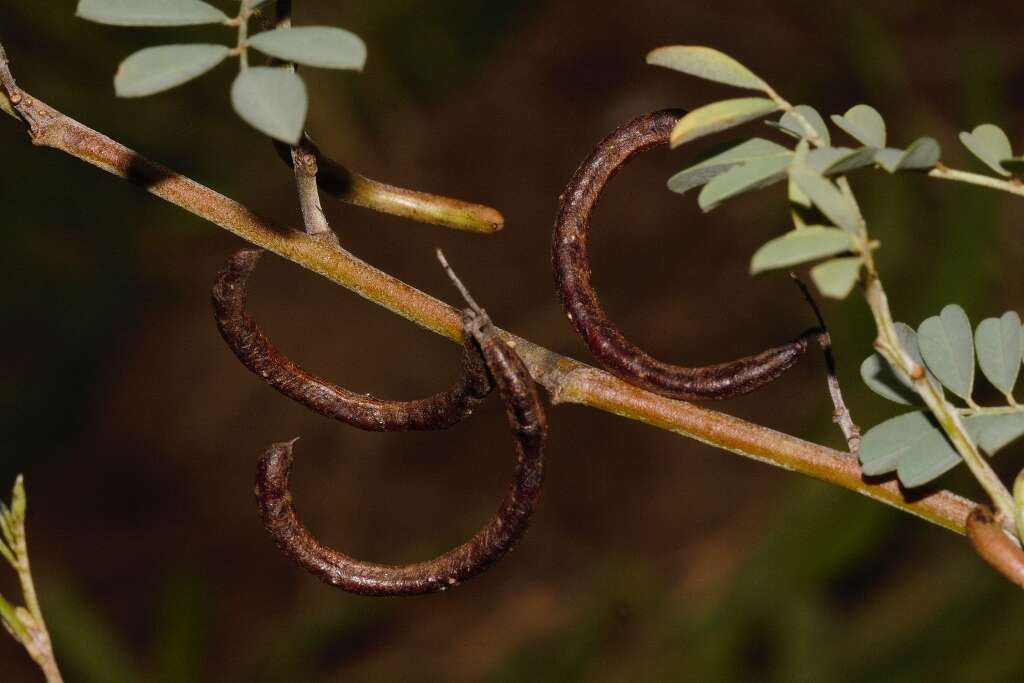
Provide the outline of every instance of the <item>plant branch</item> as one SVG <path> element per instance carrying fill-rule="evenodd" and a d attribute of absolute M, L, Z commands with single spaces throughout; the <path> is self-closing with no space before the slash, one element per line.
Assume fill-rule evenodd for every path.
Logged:
<path fill-rule="evenodd" d="M 1019 196 L 1024 196 L 1024 185 L 1018 177 L 1006 180 L 985 175 L 952 169 L 940 163 L 935 166 L 928 174 L 930 177 L 976 185 L 1005 192 Z"/>
<path fill-rule="evenodd" d="M 436 225 L 452 229 L 485 234 L 500 231 L 504 226 L 504 218 L 501 213 L 490 207 L 451 198 L 394 186 L 371 179 L 351 170 L 324 154 L 309 138 L 305 137 L 302 144 L 304 149 L 313 156 L 317 167 L 317 183 L 321 191 L 343 202 L 421 223 Z M 290 165 L 294 163 L 287 145 L 275 141 L 275 146 L 281 159 Z"/>
<path fill-rule="evenodd" d="M 95 131 L 39 101 L 25 95 L 15 109 L 28 125 L 30 138 L 35 145 L 59 150 L 130 182 L 254 244 L 290 260 L 427 329 L 455 341 L 462 341 L 462 323 L 457 310 L 359 259 L 333 243 L 275 225 L 240 204 L 188 178 L 148 160 L 123 145 Z M 965 532 L 967 517 L 975 503 L 942 490 L 908 501 L 896 482 L 873 483 L 865 481 L 855 458 L 839 451 L 818 445 L 713 410 L 655 395 L 586 365 L 504 332 L 527 364 L 532 376 L 550 392 L 553 402 L 581 404 L 655 426 L 743 456 L 846 488 L 961 534 Z M 0 77 L 9 69 L 0 51 Z"/>
<path fill-rule="evenodd" d="M 302 142 L 289 148 L 300 207 L 306 232 L 312 236 L 331 236 L 336 240 L 337 236 L 330 226 L 322 207 L 317 180 L 318 169 L 316 156 L 305 142 L 308 138 L 304 134 Z M 291 0 L 277 2 L 275 28 L 289 28 L 291 24 Z M 297 67 L 292 63 L 283 66 L 294 73 Z"/>
<path fill-rule="evenodd" d="M 3 526 L 4 538 L 8 546 L 5 555 L 18 577 L 26 607 L 15 607 L 0 596 L 0 615 L 7 629 L 25 649 L 31 658 L 43 672 L 48 683 L 62 683 L 62 678 L 53 651 L 52 644 L 39 603 L 31 572 L 25 528 L 27 505 L 23 478 L 20 474 L 15 481 L 11 506 L 0 506 L 0 522 Z"/>

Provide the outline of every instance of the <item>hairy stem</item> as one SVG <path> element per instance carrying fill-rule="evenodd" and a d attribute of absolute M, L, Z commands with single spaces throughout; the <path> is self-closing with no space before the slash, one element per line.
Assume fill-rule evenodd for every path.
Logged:
<path fill-rule="evenodd" d="M 56 149 L 143 187 L 147 191 L 251 242 L 294 262 L 427 329 L 457 342 L 462 340 L 462 322 L 458 310 L 365 263 L 332 242 L 277 226 L 240 204 L 188 178 L 144 158 L 128 148 L 26 95 L 16 107 L 19 117 L 27 123 L 33 144 Z M 502 331 L 522 357 L 534 378 L 548 390 L 555 402 L 585 405 L 664 429 L 743 456 L 847 488 L 961 534 L 965 532 L 967 516 L 975 503 L 944 490 L 909 501 L 895 482 L 866 483 L 855 459 L 846 454 L 715 411 L 652 394 L 607 374 Z M 8 68 L 0 52 L 0 78 Z"/>

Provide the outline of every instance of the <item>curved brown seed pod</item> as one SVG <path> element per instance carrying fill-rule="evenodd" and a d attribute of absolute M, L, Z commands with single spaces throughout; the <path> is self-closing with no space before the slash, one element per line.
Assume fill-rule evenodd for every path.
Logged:
<path fill-rule="evenodd" d="M 793 342 L 733 361 L 696 368 L 677 366 L 657 360 L 626 339 L 605 313 L 592 286 L 587 244 L 589 227 L 593 210 L 609 180 L 629 161 L 638 154 L 667 143 L 672 129 L 683 114 L 680 110 L 664 110 L 632 120 L 606 137 L 575 173 L 563 195 L 554 230 L 552 261 L 556 286 L 570 320 L 598 362 L 608 371 L 626 381 L 667 397 L 687 400 L 728 398 L 747 393 L 773 380 L 795 364 L 807 349 L 808 341 L 803 337 Z"/>
<path fill-rule="evenodd" d="M 212 294 L 217 324 L 227 344 L 246 367 L 281 393 L 316 412 L 365 430 L 376 431 L 427 430 L 448 427 L 458 422 L 486 397 L 492 386 L 473 340 L 468 338 L 464 346 L 464 372 L 453 388 L 423 399 L 410 401 L 384 400 L 350 391 L 311 374 L 284 356 L 263 334 L 255 322 L 246 314 L 246 282 L 262 255 L 262 250 L 245 249 L 234 254 L 217 276 Z"/>
<path fill-rule="evenodd" d="M 441 591 L 483 572 L 510 550 L 526 531 L 529 518 L 537 504 L 543 477 L 543 447 L 547 432 L 546 417 L 529 373 L 519 356 L 496 334 L 485 316 L 467 312 L 465 318 L 467 333 L 477 340 L 505 404 L 507 418 L 515 438 L 515 469 L 514 480 L 498 512 L 489 524 L 464 544 L 432 560 L 404 566 L 395 566 L 363 562 L 324 546 L 305 528 L 295 512 L 289 487 L 289 480 L 293 459 L 292 442 L 272 445 L 259 462 L 255 493 L 265 527 L 282 550 L 303 567 L 327 583 L 353 593 L 378 596 L 412 595 Z"/>
<path fill-rule="evenodd" d="M 995 519 L 991 510 L 984 506 L 978 506 L 969 515 L 967 523 L 967 534 L 977 553 L 989 564 L 1020 588 L 1024 588 L 1024 551 L 1009 538 Z"/>

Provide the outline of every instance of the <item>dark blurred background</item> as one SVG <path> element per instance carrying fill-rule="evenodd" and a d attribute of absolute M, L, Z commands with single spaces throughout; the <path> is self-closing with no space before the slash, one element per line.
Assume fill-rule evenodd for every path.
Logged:
<path fill-rule="evenodd" d="M 329 589 L 282 557 L 262 531 L 251 495 L 255 461 L 269 443 L 300 435 L 295 490 L 303 518 L 323 540 L 358 557 L 398 563 L 432 556 L 466 538 L 493 513 L 510 476 L 510 443 L 497 401 L 448 433 L 368 434 L 310 415 L 245 372 L 219 339 L 209 305 L 210 280 L 239 240 L 75 159 L 30 147 L 19 125 L 0 120 L 3 152 L 0 290 L 5 368 L 0 384 L 0 484 L 5 492 L 17 471 L 28 476 L 30 549 L 45 610 L 68 681 L 693 680 L 1022 680 L 1024 599 L 973 556 L 964 539 L 857 496 L 659 431 L 579 407 L 553 407 L 545 498 L 530 532 L 514 553 L 485 575 L 448 594 L 403 600 L 360 598 Z M 841 2 L 526 1 L 376 0 L 362 3 L 295 2 L 296 22 L 342 25 L 365 38 L 371 54 L 364 74 L 304 70 L 312 95 L 309 129 L 324 150 L 363 173 L 393 183 L 492 204 L 508 218 L 504 232 L 488 237 L 444 231 L 325 202 L 345 246 L 372 263 L 447 301 L 456 299 L 432 255 L 439 245 L 501 326 L 564 353 L 587 359 L 554 295 L 549 268 L 550 231 L 559 193 L 579 162 L 609 130 L 636 115 L 667 106 L 696 106 L 737 92 L 643 64 L 647 50 L 668 43 L 712 45 L 742 60 L 791 99 L 833 114 L 865 101 L 885 113 L 895 145 L 928 133 L 941 140 L 947 164 L 977 170 L 955 135 L 984 121 L 998 122 L 1020 143 L 1023 100 L 1022 5 L 924 0 Z M 777 188 L 732 202 L 708 216 L 663 187 L 668 176 L 729 135 L 684 149 L 647 154 L 614 181 L 596 219 L 593 250 L 597 286 L 614 320 L 653 353 L 692 364 L 735 357 L 790 338 L 812 322 L 806 306 L 783 275 L 748 278 L 747 263 L 755 247 L 786 229 L 784 194 Z M 232 39 L 223 29 L 120 30 L 75 20 L 72 1 L 1 3 L 0 34 L 24 88 L 74 117 L 284 223 L 299 222 L 290 179 L 268 142 L 239 121 L 228 106 L 229 66 L 171 93 L 140 100 L 115 101 L 111 78 L 120 59 L 149 44 Z M 1020 206 L 983 190 L 862 172 L 853 180 L 882 247 L 881 264 L 897 317 L 915 325 L 950 301 L 964 305 L 976 321 L 1019 306 L 1024 290 Z M 449 383 L 459 367 L 455 347 L 281 259 L 267 258 L 254 279 L 250 307 L 269 335 L 294 359 L 346 386 L 390 397 L 419 397 Z M 787 432 L 839 447 L 817 357 L 751 397 L 714 406 Z M 895 411 L 863 388 L 856 373 L 873 337 L 867 309 L 857 295 L 826 307 L 854 417 L 868 427 Z M 41 679 L 19 647 L 0 638 L 0 676 L 5 682 Z M 956 471 L 940 485 L 977 496 L 965 472 Z M 1021 454 L 1009 451 L 999 464 L 1010 477 Z M 3 570 L 0 588 L 14 598 L 14 580 Z M 767 134 L 758 123 L 736 133 Z"/>

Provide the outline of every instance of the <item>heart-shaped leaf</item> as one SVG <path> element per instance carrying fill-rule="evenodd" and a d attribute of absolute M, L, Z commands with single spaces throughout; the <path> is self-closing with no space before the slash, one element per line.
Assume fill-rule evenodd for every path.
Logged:
<path fill-rule="evenodd" d="M 905 381 L 893 371 L 890 365 L 877 351 L 864 360 L 860 367 L 860 374 L 865 383 L 872 391 L 880 396 L 896 403 L 908 405 L 917 405 L 923 402 L 910 383 Z"/>
<path fill-rule="evenodd" d="M 934 316 L 924 321 L 918 328 L 918 340 L 924 361 L 941 383 L 963 399 L 969 402 L 973 388 L 975 362 L 973 337 L 970 322 L 964 310 L 959 306 L 950 304 L 944 307 L 939 316 Z"/>
<path fill-rule="evenodd" d="M 691 111 L 678 121 L 670 135 L 670 146 L 676 147 L 686 142 L 760 118 L 777 110 L 778 106 L 774 101 L 766 98 L 738 98 L 713 103 Z"/>
<path fill-rule="evenodd" d="M 248 39 L 248 44 L 264 53 L 283 60 L 314 67 L 361 70 L 365 64 L 367 52 L 364 42 L 355 34 L 339 28 L 317 26 L 280 28 L 254 35 Z"/>
<path fill-rule="evenodd" d="M 861 369 L 862 377 L 870 388 L 881 396 L 898 403 L 913 405 L 924 404 L 910 380 L 898 375 L 880 354 L 875 353 L 863 362 Z M 925 368 L 929 380 L 938 393 L 943 394 L 941 385 L 925 364 L 920 351 L 917 332 L 910 326 L 902 322 L 895 322 L 894 327 L 899 345 L 911 358 L 917 364 Z"/>
<path fill-rule="evenodd" d="M 300 77 L 287 69 L 267 67 L 251 67 L 242 71 L 234 81 L 231 91 L 231 99 L 236 112 L 248 123 L 258 130 L 274 138 L 292 145 L 297 144 L 302 134 L 308 103 L 306 88 Z"/>
<path fill-rule="evenodd" d="M 975 344 L 978 361 L 982 371 L 991 384 L 1008 396 L 1011 395 L 1020 370 L 1022 355 L 1022 324 L 1019 315 L 1014 312 L 1007 312 L 1000 318 L 991 318 L 984 320 L 978 325 L 975 335 Z"/>
<path fill-rule="evenodd" d="M 222 23 L 228 20 L 228 16 L 215 7 L 200 0 L 80 0 L 76 12 L 77 17 L 104 24 L 126 26 L 181 26 Z"/>
<path fill-rule="evenodd" d="M 998 451 L 1024 435 L 1024 413 L 1019 412 L 1004 414 L 984 414 L 966 418 L 964 421 L 969 433 L 981 449 L 991 456 L 995 455 Z"/>
<path fill-rule="evenodd" d="M 760 90 L 766 92 L 770 90 L 766 83 L 747 68 L 731 57 L 711 48 L 700 46 L 669 46 L 656 49 L 647 55 L 647 63 L 668 68 L 701 78 L 747 89 Z"/>
<path fill-rule="evenodd" d="M 759 138 L 753 138 L 720 154 L 711 157 L 672 176 L 668 182 L 669 189 L 680 194 L 705 184 L 717 176 L 734 167 L 753 160 L 772 157 L 788 159 L 792 154 L 790 150 L 771 141 Z"/>
<path fill-rule="evenodd" d="M 862 261 L 859 256 L 834 259 L 818 265 L 811 269 L 811 277 L 822 294 L 827 297 L 837 299 L 843 299 L 847 297 L 857 282 Z"/>
<path fill-rule="evenodd" d="M 842 230 L 821 226 L 809 226 L 790 232 L 763 245 L 754 255 L 751 262 L 751 275 L 767 270 L 787 267 L 852 250 L 853 244 L 851 236 Z"/>
<path fill-rule="evenodd" d="M 884 148 L 886 143 L 886 128 L 884 120 L 877 110 L 867 105 L 859 104 L 848 110 L 845 115 L 833 115 L 831 118 L 834 124 L 852 137 L 868 147 Z"/>
<path fill-rule="evenodd" d="M 901 482 L 908 487 L 918 486 L 934 479 L 958 464 L 960 457 L 930 416 L 922 412 L 912 412 L 888 420 L 867 431 L 863 438 L 859 455 L 864 473 L 872 477 L 897 471 Z"/>
<path fill-rule="evenodd" d="M 121 62 L 114 79 L 115 93 L 120 97 L 138 97 L 150 95 L 176 87 L 205 73 L 215 67 L 229 55 L 230 51 L 225 45 L 170 45 L 147 48 L 133 54 Z"/>
<path fill-rule="evenodd" d="M 790 162 L 790 156 L 757 158 L 723 173 L 706 184 L 698 198 L 698 203 L 701 209 L 706 212 L 710 211 L 726 200 L 745 192 L 768 186 L 784 178 Z"/>
<path fill-rule="evenodd" d="M 1013 156 L 1012 146 L 1006 133 L 999 127 L 993 124 L 981 124 L 971 132 L 961 132 L 959 136 L 960 140 L 971 153 L 997 173 L 1004 176 L 1012 175 L 1002 167 L 1000 162 Z"/>

